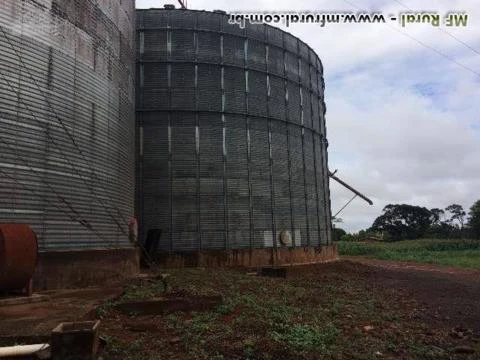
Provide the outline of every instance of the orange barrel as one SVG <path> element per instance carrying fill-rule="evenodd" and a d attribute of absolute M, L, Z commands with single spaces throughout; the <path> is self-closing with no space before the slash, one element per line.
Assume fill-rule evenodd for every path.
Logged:
<path fill-rule="evenodd" d="M 19 224 L 0 224 L 0 290 L 11 290 L 24 288 L 32 277 L 36 266 L 38 250 L 38 246 L 36 234 L 32 230 L 29 225 Z"/>

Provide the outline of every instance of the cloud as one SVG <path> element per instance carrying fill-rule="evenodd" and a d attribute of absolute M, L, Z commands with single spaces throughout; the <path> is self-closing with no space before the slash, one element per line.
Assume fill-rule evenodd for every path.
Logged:
<path fill-rule="evenodd" d="M 341 226 L 352 232 L 370 226 L 387 203 L 402 203 L 443 208 L 452 203 L 459 203 L 468 209 L 480 196 L 480 77 L 467 68 L 480 74 L 480 8 L 475 0 L 421 1 L 399 0 L 405 7 L 394 1 L 370 0 L 326 1 L 247 0 L 240 2 L 189 0 L 189 6 L 196 9 L 236 11 L 241 10 L 277 10 L 368 11 L 381 12 L 387 15 L 414 10 L 436 11 L 442 16 L 451 11 L 466 11 L 470 17 L 468 26 L 464 28 L 436 28 L 426 24 L 415 24 L 403 28 L 396 23 L 382 24 L 330 24 L 322 28 L 311 24 L 300 24 L 286 29 L 314 48 L 321 58 L 325 69 L 330 169 L 338 168 L 340 177 L 373 199 L 374 207 L 357 198 L 340 214 L 344 222 Z M 354 195 L 332 181 L 331 185 L 332 209 L 334 213 Z M 137 7 L 146 8 L 163 6 L 156 0 L 137 0 Z"/>

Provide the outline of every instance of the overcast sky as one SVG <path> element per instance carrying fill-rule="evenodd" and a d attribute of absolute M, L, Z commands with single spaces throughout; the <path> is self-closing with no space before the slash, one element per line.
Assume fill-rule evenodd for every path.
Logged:
<path fill-rule="evenodd" d="M 258 0 L 228 1 L 188 0 L 188 8 L 209 10 L 220 9 L 228 12 L 246 10 L 278 11 L 283 10 L 336 11 L 359 11 L 382 12 L 386 15 L 394 15 L 411 10 L 438 12 L 442 17 L 450 11 L 464 11 L 470 15 L 468 27 L 456 28 L 442 26 L 438 28 L 427 24 L 410 24 L 403 28 L 398 23 L 380 24 L 329 24 L 322 28 L 313 24 L 302 24 L 288 27 L 289 31 L 310 45 L 319 55 L 324 65 L 326 86 L 327 126 L 329 144 L 329 165 L 331 170 L 338 169 L 339 176 L 375 201 L 373 207 L 358 198 L 338 216 L 345 221 L 341 226 L 350 232 L 369 227 L 387 203 L 400 203 L 443 208 L 456 202 L 468 208 L 480 197 L 480 7 L 477 0 L 398 0 L 324 0 L 314 1 Z M 331 181 L 332 209 L 334 213 L 350 199 L 353 194 Z M 161 7 L 166 3 L 177 3 L 173 1 L 137 0 L 137 8 Z"/>

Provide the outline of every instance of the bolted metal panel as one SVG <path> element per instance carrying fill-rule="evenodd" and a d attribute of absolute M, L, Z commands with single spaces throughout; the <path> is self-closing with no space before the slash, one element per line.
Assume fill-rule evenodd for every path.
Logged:
<path fill-rule="evenodd" d="M 111 248 L 131 246 L 128 237 L 128 220 L 133 214 L 134 190 L 134 141 L 135 137 L 134 116 L 134 0 L 109 3 L 84 0 L 67 1 L 53 0 L 0 1 L 0 154 L 0 222 L 30 224 L 38 236 L 40 250 L 59 249 L 76 249 L 88 247 Z"/>
<path fill-rule="evenodd" d="M 271 26 L 246 24 L 245 29 L 229 24 L 227 15 L 202 11 L 153 9 L 137 11 L 137 47 L 138 91 L 137 126 L 137 140 L 143 132 L 142 156 L 137 167 L 137 188 L 143 189 L 139 194 L 137 204 L 141 222 L 140 234 L 143 239 L 150 228 L 162 228 L 163 234 L 160 243 L 160 251 L 182 251 L 206 249 L 229 249 L 298 246 L 316 246 L 329 243 L 330 216 L 323 99 L 323 73 L 320 60 L 308 46 L 295 37 Z M 286 231 L 292 233 L 292 244 L 282 244 L 279 236 Z"/>

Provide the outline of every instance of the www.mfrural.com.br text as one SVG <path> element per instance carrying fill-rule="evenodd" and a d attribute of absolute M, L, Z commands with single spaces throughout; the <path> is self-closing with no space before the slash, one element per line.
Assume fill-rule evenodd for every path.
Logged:
<path fill-rule="evenodd" d="M 353 24 L 398 23 L 403 27 L 413 24 L 428 24 L 435 27 L 443 26 L 448 27 L 464 27 L 468 26 L 469 16 L 466 12 L 451 12 L 444 14 L 433 12 L 412 12 L 400 13 L 397 15 L 386 15 L 378 12 L 364 13 L 342 12 L 343 13 L 309 12 L 277 12 L 273 13 L 245 12 L 229 13 L 229 23 L 238 25 L 243 29 L 247 22 L 251 24 L 283 24 L 288 27 L 292 24 L 315 24 L 323 27 L 329 24 Z"/>

